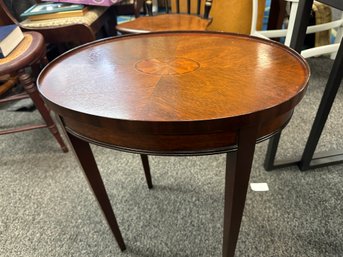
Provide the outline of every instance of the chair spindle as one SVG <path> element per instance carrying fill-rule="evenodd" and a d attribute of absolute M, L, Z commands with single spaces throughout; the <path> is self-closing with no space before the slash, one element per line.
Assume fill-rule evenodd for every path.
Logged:
<path fill-rule="evenodd" d="M 152 8 L 152 4 L 153 6 L 152 0 L 147 0 L 146 3 L 146 7 L 148 15 L 151 16 L 153 15 Z"/>
<path fill-rule="evenodd" d="M 205 5 L 204 18 L 207 19 L 209 18 L 209 14 L 212 6 L 212 0 L 206 0 Z"/>
<path fill-rule="evenodd" d="M 165 2 L 165 5 L 166 13 L 169 14 L 169 1 L 167 0 L 163 1 Z"/>
<path fill-rule="evenodd" d="M 176 0 L 176 11 L 179 15 L 180 11 L 180 1 L 178 0 Z"/>
<path fill-rule="evenodd" d="M 197 15 L 200 16 L 201 2 L 201 0 L 198 0 L 197 3 Z"/>

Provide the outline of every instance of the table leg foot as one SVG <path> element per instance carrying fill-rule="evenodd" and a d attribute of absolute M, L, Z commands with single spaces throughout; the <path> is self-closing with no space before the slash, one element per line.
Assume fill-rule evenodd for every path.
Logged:
<path fill-rule="evenodd" d="M 82 140 L 76 137 L 68 132 L 66 132 L 67 135 L 74 150 L 74 152 L 83 170 L 97 200 L 105 217 L 118 244 L 121 250 L 124 251 L 126 247 L 123 239 L 117 222 L 107 193 L 102 179 L 89 144 L 89 143 Z"/>
<path fill-rule="evenodd" d="M 142 162 L 144 170 L 147 183 L 149 189 L 153 188 L 153 186 L 151 176 L 149 163 L 148 159 L 148 155 L 144 154 L 140 154 L 140 155 Z"/>
<path fill-rule="evenodd" d="M 68 152 L 68 149 L 63 140 L 59 132 L 55 123 L 51 117 L 49 112 L 40 96 L 38 92 L 35 84 L 33 81 L 32 77 L 28 74 L 23 71 L 25 70 L 21 70 L 18 74 L 18 78 L 20 83 L 24 88 L 26 92 L 30 97 L 46 123 L 50 131 L 57 141 L 61 147 L 63 152 Z"/>
<path fill-rule="evenodd" d="M 240 131 L 239 136 L 238 148 L 236 152 L 227 153 L 226 167 L 225 190 L 224 217 L 223 257 L 234 257 L 236 245 L 238 238 L 245 202 L 246 196 L 254 153 L 256 140 L 256 128 L 248 128 Z"/>

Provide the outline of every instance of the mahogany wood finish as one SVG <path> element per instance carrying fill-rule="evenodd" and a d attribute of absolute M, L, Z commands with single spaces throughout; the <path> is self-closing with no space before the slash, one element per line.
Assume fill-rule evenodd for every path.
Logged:
<path fill-rule="evenodd" d="M 30 97 L 43 118 L 46 124 L 36 125 L 29 125 L 22 127 L 0 131 L 0 135 L 30 130 L 40 128 L 48 128 L 59 144 L 64 152 L 68 151 L 67 147 L 63 141 L 58 131 L 55 123 L 51 117 L 43 101 L 39 95 L 37 88 L 33 79 L 26 69 L 27 67 L 37 65 L 37 63 L 46 63 L 44 40 L 41 34 L 34 32 L 24 32 L 25 38 L 19 45 L 10 55 L 3 59 L 1 59 L 0 66 L 0 76 L 7 74 L 15 74 L 18 78 L 18 80 L 25 90 L 26 94 L 22 94 L 0 99 L 0 103 L 12 101 Z M 11 56 L 16 54 L 15 58 Z M 23 52 L 19 50 L 23 48 Z M 30 38 L 27 41 L 26 38 Z"/>
<path fill-rule="evenodd" d="M 148 156 L 145 154 L 141 154 L 140 156 L 141 158 L 144 170 L 147 183 L 149 189 L 153 188 L 153 187 L 150 171 L 150 167 L 148 159 Z"/>
<path fill-rule="evenodd" d="M 70 141 L 70 142 L 77 151 L 74 151 L 79 160 L 81 167 L 85 170 L 92 170 L 92 172 L 86 172 L 87 179 L 90 181 L 90 185 L 99 203 L 104 215 L 121 250 L 124 251 L 126 247 L 118 226 L 116 219 L 113 212 L 111 204 L 106 191 L 99 171 L 90 147 L 89 143 L 85 142 L 85 141 L 78 138 L 67 132 L 66 133 Z"/>
<path fill-rule="evenodd" d="M 184 30 L 202 31 L 206 30 L 212 19 L 209 19 L 209 15 L 212 4 L 212 0 L 205 0 L 201 1 L 199 0 L 194 1 L 197 5 L 195 15 L 191 15 L 191 1 L 187 1 L 187 13 L 183 15 L 180 11 L 180 1 L 176 0 L 172 1 L 172 5 L 174 3 L 176 7 L 176 13 L 171 14 L 169 8 L 168 1 L 166 1 L 166 14 L 162 14 L 153 16 L 152 9 L 152 0 L 140 0 L 147 8 L 147 12 L 150 16 L 145 16 L 139 17 L 132 21 L 127 22 L 117 25 L 116 29 L 120 32 L 124 34 L 135 33 L 143 33 L 163 31 L 186 31 Z M 201 15 L 200 8 L 203 3 L 204 13 L 202 17 Z"/>
<path fill-rule="evenodd" d="M 245 200 L 256 141 L 264 140 L 283 128 L 291 117 L 294 108 L 304 95 L 309 77 L 309 69 L 304 59 L 295 52 L 280 44 L 256 38 L 225 33 L 203 32 L 162 32 L 158 33 L 129 35 L 100 41 L 85 45 L 65 54 L 54 61 L 42 72 L 38 80 L 38 87 L 46 102 L 61 118 L 80 162 L 88 162 L 91 156 L 88 150 L 84 153 L 85 146 L 81 146 L 81 140 L 107 147 L 141 154 L 148 184 L 152 187 L 147 154 L 166 155 L 196 155 L 228 152 L 226 175 L 223 257 L 233 257 L 238 236 Z M 83 169 L 101 206 L 106 205 L 102 209 L 106 216 L 109 224 L 116 223 L 114 218 L 108 218 L 108 200 L 99 177 L 94 180 L 90 177 L 99 173 L 92 160 L 92 165 L 83 165 Z M 110 226 L 117 240 L 120 230 L 115 224 Z"/>
<path fill-rule="evenodd" d="M 20 23 L 11 12 L 11 11 L 4 2 L 3 0 L 0 0 L 0 15 L 5 24 L 17 24 L 24 31 L 37 31 L 43 35 L 46 43 L 72 43 L 75 45 L 79 45 L 85 43 L 90 42 L 95 40 L 98 33 L 105 31 L 107 35 L 115 35 L 116 18 L 115 14 L 111 8 L 110 8 L 101 16 L 94 22 L 89 26 L 82 24 L 77 24 L 61 26 L 35 28 L 27 27 L 21 24 Z"/>

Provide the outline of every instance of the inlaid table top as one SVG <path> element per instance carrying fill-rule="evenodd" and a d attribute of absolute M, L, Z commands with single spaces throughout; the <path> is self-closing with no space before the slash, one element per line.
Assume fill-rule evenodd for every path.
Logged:
<path fill-rule="evenodd" d="M 263 137 L 284 124 L 289 118 L 289 113 L 303 96 L 309 78 L 309 70 L 305 61 L 296 53 L 280 44 L 256 38 L 231 34 L 203 32 L 166 32 L 125 36 L 103 40 L 80 47 L 63 55 L 52 63 L 41 74 L 38 81 L 39 90 L 48 103 L 61 114 L 72 129 L 81 135 L 99 142 L 112 144 L 119 147 L 157 151 L 194 150 L 220 149 L 235 143 L 235 136 L 223 130 L 260 123 L 262 124 L 258 137 Z M 195 147 L 183 146 L 173 147 L 169 145 L 161 146 L 161 142 L 155 143 L 151 142 L 165 140 L 167 135 L 172 136 L 182 134 L 203 135 L 192 139 L 195 143 Z M 106 136 L 98 128 L 102 127 L 116 135 Z M 141 143 L 132 138 L 130 134 L 140 134 Z M 202 145 L 199 141 L 206 139 L 213 142 Z M 269 121 L 278 118 L 275 125 Z M 77 115 L 79 124 L 74 121 Z"/>

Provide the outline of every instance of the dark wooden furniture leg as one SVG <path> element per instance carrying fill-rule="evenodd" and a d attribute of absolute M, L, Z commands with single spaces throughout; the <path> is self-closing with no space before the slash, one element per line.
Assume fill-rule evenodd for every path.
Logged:
<path fill-rule="evenodd" d="M 268 30 L 279 29 L 283 28 L 282 27 L 284 18 L 286 14 L 286 1 L 284 0 L 272 0 L 271 3 L 268 21 L 268 25 L 267 26 Z"/>
<path fill-rule="evenodd" d="M 144 170 L 147 183 L 149 189 L 153 188 L 152 180 L 151 178 L 150 167 L 148 159 L 148 155 L 144 154 L 140 154 L 140 155 L 142 162 Z"/>
<path fill-rule="evenodd" d="M 66 134 L 69 139 L 75 154 L 83 170 L 97 200 L 106 219 L 117 242 L 121 250 L 124 251 L 126 247 L 123 239 L 117 222 L 109 199 L 102 179 L 95 160 L 89 144 L 89 143 L 78 138 L 66 131 Z"/>
<path fill-rule="evenodd" d="M 253 159 L 256 141 L 256 128 L 246 129 L 240 131 L 237 151 L 231 153 L 227 153 L 226 168 L 225 186 L 224 219 L 223 253 L 222 257 L 234 257 L 235 250 L 240 228 L 245 202 Z"/>
<path fill-rule="evenodd" d="M 272 0 L 271 3 L 269 15 L 267 28 L 268 30 L 281 29 L 283 24 L 284 19 L 286 15 L 286 1 L 284 0 Z M 272 38 L 276 41 L 280 41 L 280 38 Z"/>
<path fill-rule="evenodd" d="M 26 73 L 24 69 L 20 69 L 18 73 L 18 79 L 20 83 L 24 88 L 26 92 L 32 100 L 46 123 L 48 128 L 57 141 L 60 145 L 63 151 L 64 152 L 68 152 L 68 148 L 67 147 L 62 139 L 60 134 L 55 123 L 51 117 L 47 108 L 46 107 L 37 90 L 37 88 L 31 76 L 27 73 Z"/>

